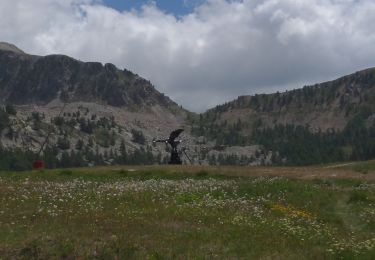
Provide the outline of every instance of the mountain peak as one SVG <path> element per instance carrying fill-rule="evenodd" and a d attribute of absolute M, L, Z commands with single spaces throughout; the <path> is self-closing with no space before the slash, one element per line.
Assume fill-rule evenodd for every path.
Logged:
<path fill-rule="evenodd" d="M 125 107 L 131 110 L 138 110 L 148 108 L 157 105 L 165 108 L 178 110 L 178 105 L 155 89 L 153 85 L 148 81 L 129 71 L 117 69 L 115 65 L 108 63 L 103 66 L 100 62 L 82 62 L 64 55 L 56 55 L 40 56 L 28 55 L 12 44 L 0 42 L 0 92 L 1 102 L 15 105 L 36 103 L 41 104 L 46 104 L 57 98 L 61 98 L 68 95 L 70 102 L 103 102 L 111 106 L 118 107 Z"/>
<path fill-rule="evenodd" d="M 14 45 L 6 42 L 0 42 L 0 50 L 10 51 L 20 54 L 25 54 L 25 52 L 24 52 L 20 49 Z"/>

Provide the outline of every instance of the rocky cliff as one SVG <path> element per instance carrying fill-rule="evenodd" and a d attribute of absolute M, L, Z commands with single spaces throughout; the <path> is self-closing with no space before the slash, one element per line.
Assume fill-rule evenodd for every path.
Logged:
<path fill-rule="evenodd" d="M 157 91 L 150 82 L 127 70 L 120 70 L 112 64 L 103 64 L 96 62 L 84 62 L 62 55 L 36 56 L 25 53 L 12 44 L 0 43 L 0 102 L 2 106 L 0 110 L 0 152 L 15 150 L 18 154 L 23 153 L 36 154 L 47 140 L 40 156 L 46 156 L 53 151 L 51 167 L 64 166 L 55 162 L 55 159 L 68 161 L 67 156 L 74 162 L 73 158 L 81 158 L 80 164 L 66 162 L 65 166 L 74 166 L 105 164 L 118 163 L 152 163 L 159 162 L 169 155 L 164 146 L 152 146 L 152 139 L 167 137 L 172 129 L 186 128 L 185 137 L 189 136 L 189 125 L 185 122 L 188 112 L 179 106 L 165 95 Z M 13 160 L 13 154 L 5 163 Z"/>
<path fill-rule="evenodd" d="M 3 103 L 10 103 L 20 105 L 28 104 L 32 103 L 44 105 L 57 98 L 63 99 L 69 102 L 79 101 L 92 102 L 97 102 L 117 107 L 123 107 L 134 110 L 159 105 L 168 109 L 177 110 L 179 106 L 167 97 L 157 91 L 150 82 L 127 70 L 119 70 L 112 64 L 107 64 L 103 65 L 97 62 L 82 62 L 64 55 L 35 56 L 26 54 L 13 45 L 2 43 L 0 46 L 0 95 Z"/>

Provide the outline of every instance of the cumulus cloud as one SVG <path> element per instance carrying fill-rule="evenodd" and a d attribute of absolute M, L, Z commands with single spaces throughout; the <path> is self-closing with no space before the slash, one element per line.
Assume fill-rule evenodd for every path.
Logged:
<path fill-rule="evenodd" d="M 207 108 L 244 94 L 264 93 L 293 88 L 334 78 L 363 68 L 375 66 L 375 30 L 373 26 L 375 22 L 375 2 L 368 0 L 226 0 L 191 1 L 200 4 L 188 15 L 177 17 L 160 10 L 151 2 L 139 11 L 135 10 L 120 12 L 102 5 L 100 1 L 88 0 L 1 0 L 0 5 L 0 40 L 14 43 L 27 52 L 39 54 L 63 53 L 85 61 L 111 62 L 122 68 L 127 68 L 152 81 L 156 88 L 187 108 L 196 111 L 202 111 Z"/>

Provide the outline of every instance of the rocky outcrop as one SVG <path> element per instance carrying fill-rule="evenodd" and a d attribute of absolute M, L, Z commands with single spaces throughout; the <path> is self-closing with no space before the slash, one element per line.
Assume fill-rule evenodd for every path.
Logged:
<path fill-rule="evenodd" d="M 25 54 L 24 52 L 14 45 L 9 43 L 4 42 L 0 42 L 0 50 L 9 51 L 10 51 L 20 54 Z"/>
<path fill-rule="evenodd" d="M 118 107 L 124 107 L 135 110 L 155 105 L 160 105 L 174 110 L 178 109 L 178 105 L 162 94 L 157 91 L 150 82 L 127 70 L 119 70 L 112 64 L 107 64 L 103 65 L 97 62 L 82 62 L 63 55 L 35 56 L 26 54 L 14 46 L 9 44 L 2 44 L 0 47 L 0 94 L 2 103 L 9 103 L 17 105 L 35 103 L 43 105 L 48 103 L 57 98 L 64 99 L 68 98 L 70 102 L 78 101 L 93 102 L 99 102 Z"/>

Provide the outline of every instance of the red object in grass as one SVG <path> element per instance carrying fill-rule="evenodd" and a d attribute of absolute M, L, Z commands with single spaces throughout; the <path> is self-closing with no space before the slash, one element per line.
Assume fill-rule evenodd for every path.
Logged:
<path fill-rule="evenodd" d="M 35 170 L 39 169 L 43 169 L 44 167 L 45 166 L 43 161 L 41 160 L 35 160 L 32 164 L 32 168 Z"/>

